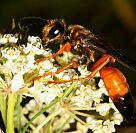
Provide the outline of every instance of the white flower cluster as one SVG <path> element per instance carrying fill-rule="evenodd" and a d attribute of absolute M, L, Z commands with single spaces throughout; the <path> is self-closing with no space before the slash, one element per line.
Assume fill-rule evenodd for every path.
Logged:
<path fill-rule="evenodd" d="M 17 43 L 18 39 L 18 38 L 15 37 L 11 34 L 6 34 L 1 38 L 0 39 L 0 44 L 13 43 Z"/>
<path fill-rule="evenodd" d="M 77 78 L 84 77 L 90 74 L 85 65 L 79 65 L 78 69 L 82 76 L 80 76 L 72 69 L 67 69 L 57 74 L 55 72 L 63 66 L 59 65 L 64 63 L 56 63 L 55 59 L 45 60 L 43 62 L 37 63 L 36 60 L 48 57 L 52 55 L 51 50 L 42 48 L 42 43 L 39 37 L 29 36 L 27 44 L 18 45 L 17 42 L 18 38 L 16 38 L 12 35 L 8 34 L 0 38 L 0 70 L 0 75 L 4 75 L 6 77 L 0 76 L 0 87 L 5 93 L 7 88 L 11 88 L 11 92 L 29 96 L 34 97 L 35 100 L 30 101 L 23 109 L 23 120 L 25 121 L 26 119 L 24 115 L 29 112 L 30 118 L 35 112 L 35 110 L 40 110 L 45 104 L 48 105 L 56 98 L 62 96 L 66 88 L 70 87 L 72 83 L 71 82 L 59 84 L 49 84 L 48 81 L 61 80 L 69 80 L 73 78 Z M 33 124 L 39 125 L 41 124 L 41 120 L 47 124 L 46 122 L 50 120 L 52 123 L 54 132 L 59 130 L 60 131 L 59 127 L 64 128 L 60 130 L 63 131 L 70 128 L 70 124 L 75 122 L 75 120 L 77 121 L 76 128 L 77 133 L 85 133 L 90 130 L 96 133 L 110 133 L 115 132 L 114 124 L 119 125 L 123 120 L 122 116 L 115 107 L 111 100 L 104 102 L 104 95 L 108 96 L 107 92 L 101 79 L 99 83 L 97 88 L 96 86 L 95 79 L 91 80 L 86 79 L 86 80 L 77 81 L 77 85 L 73 89 L 72 93 L 62 101 L 56 104 L 56 106 L 48 110 L 49 116 L 46 117 L 42 115 L 36 123 L 35 120 Z M 73 58 L 70 54 L 64 53 L 65 62 L 70 62 L 65 60 Z M 78 115 L 84 117 L 85 121 L 76 116 Z M 37 128 L 33 127 L 33 131 Z M 8 42 L 8 46 L 3 44 L 7 44 Z M 65 121 L 62 125 L 62 121 Z M 54 112 L 59 112 L 55 114 Z M 59 58 L 57 61 L 59 62 Z"/>

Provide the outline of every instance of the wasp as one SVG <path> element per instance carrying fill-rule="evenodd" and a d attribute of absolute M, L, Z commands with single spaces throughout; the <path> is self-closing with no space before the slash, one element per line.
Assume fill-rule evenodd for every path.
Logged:
<path fill-rule="evenodd" d="M 76 80 L 81 80 L 86 78 L 90 79 L 90 80 L 94 78 L 97 72 L 99 72 L 100 76 L 103 81 L 108 92 L 110 97 L 119 111 L 122 115 L 127 120 L 131 119 L 133 116 L 134 105 L 133 104 L 133 100 L 129 86 L 127 81 L 125 77 L 121 71 L 117 68 L 115 66 L 115 61 L 116 61 L 122 64 L 123 66 L 136 70 L 136 63 L 131 60 L 120 51 L 116 49 L 115 49 L 108 43 L 102 40 L 101 38 L 94 34 L 89 30 L 80 25 L 73 25 L 67 26 L 64 20 L 65 19 L 58 19 L 46 20 L 39 18 L 26 18 L 22 20 L 21 21 L 20 27 L 27 26 L 32 26 L 32 24 L 41 23 L 42 31 L 42 40 L 45 48 L 51 48 L 53 51 L 53 55 L 47 58 L 37 59 L 35 63 L 39 63 L 44 61 L 48 59 L 54 58 L 59 55 L 63 54 L 64 51 L 69 52 L 76 56 L 76 60 L 74 59 L 69 63 L 65 65 L 55 73 L 59 73 L 70 67 L 72 67 L 76 69 L 79 65 L 79 63 L 84 63 L 88 65 L 88 69 L 91 71 L 90 75 L 80 79 L 73 79 L 66 81 L 53 81 L 49 83 L 61 83 L 72 82 Z M 102 56 L 95 61 L 94 53 L 98 53 Z M 24 24 L 24 22 L 29 21 L 27 20 L 31 20 L 29 24 Z M 90 66 L 90 62 L 94 62 L 91 68 Z M 34 81 L 39 79 L 39 77 L 35 77 Z"/>

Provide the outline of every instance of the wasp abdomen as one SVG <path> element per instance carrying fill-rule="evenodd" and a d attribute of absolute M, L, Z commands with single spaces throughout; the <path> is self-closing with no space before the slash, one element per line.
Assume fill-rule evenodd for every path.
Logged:
<path fill-rule="evenodd" d="M 117 68 L 111 67 L 104 67 L 100 72 L 101 77 L 103 80 L 106 88 L 108 92 L 110 97 L 119 111 L 127 120 L 131 118 L 133 114 L 133 109 L 134 107 L 132 98 L 129 88 L 129 86 L 125 77 Z"/>

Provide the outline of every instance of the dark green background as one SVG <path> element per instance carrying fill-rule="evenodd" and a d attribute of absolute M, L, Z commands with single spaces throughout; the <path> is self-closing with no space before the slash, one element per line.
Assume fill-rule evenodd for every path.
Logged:
<path fill-rule="evenodd" d="M 125 20 L 122 19 L 122 17 L 118 11 L 117 7 L 114 6 L 114 0 L 13 0 L 9 1 L 1 1 L 0 4 L 0 28 L 5 28 L 10 30 L 9 25 L 13 17 L 19 19 L 20 17 L 29 16 L 35 16 L 42 17 L 46 19 L 59 18 L 64 18 L 68 25 L 69 24 L 79 24 L 91 30 L 96 34 L 99 35 L 105 40 L 109 42 L 113 43 L 113 45 L 121 50 L 127 55 L 133 59 L 136 60 L 136 23 L 131 24 L 131 18 L 134 17 L 134 16 L 131 17 L 131 14 L 124 14 L 127 18 L 127 15 L 128 15 L 128 22 L 130 18 L 130 23 L 125 23 Z M 130 87 L 134 96 L 136 95 L 136 72 L 132 70 L 130 70 L 119 65 L 120 69 L 124 72 L 126 76 L 129 81 Z M 136 0 L 125 0 L 125 2 L 127 2 L 128 7 L 130 7 L 135 15 L 134 20 L 136 20 Z M 121 7 L 123 7 L 123 3 L 116 3 L 121 5 Z M 126 10 L 127 12 L 127 9 L 123 9 Z"/>

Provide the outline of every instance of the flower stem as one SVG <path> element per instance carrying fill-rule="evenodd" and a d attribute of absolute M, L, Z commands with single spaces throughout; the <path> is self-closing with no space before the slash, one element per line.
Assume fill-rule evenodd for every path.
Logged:
<path fill-rule="evenodd" d="M 6 129 L 6 133 L 14 133 L 14 109 L 16 100 L 16 96 L 12 93 L 11 92 L 8 96 L 8 102 L 7 115 L 7 122 Z"/>
<path fill-rule="evenodd" d="M 41 128 L 45 125 L 48 123 L 46 122 L 48 122 L 56 116 L 61 113 L 61 109 L 57 111 L 56 111 L 48 116 L 45 120 L 46 121 L 44 121 L 35 129 L 34 133 L 38 133 Z"/>
<path fill-rule="evenodd" d="M 55 104 L 59 102 L 69 95 L 73 88 L 76 86 L 77 82 L 76 82 L 72 83 L 72 84 L 69 88 L 68 87 L 62 96 L 57 98 L 57 99 L 52 102 L 47 106 L 44 108 L 30 119 L 30 121 L 28 121 L 28 122 L 24 128 L 22 133 L 25 133 L 26 132 L 28 127 L 30 126 L 31 122 L 37 118 L 37 117 L 43 113 L 48 109 L 55 105 Z"/>
<path fill-rule="evenodd" d="M 62 124 L 59 128 L 59 130 L 55 133 L 61 133 L 66 124 L 69 122 L 72 117 L 72 115 L 70 115 Z"/>
<path fill-rule="evenodd" d="M 20 95 L 18 95 L 17 98 L 16 110 L 17 112 L 17 127 L 18 133 L 21 133 L 21 112 L 20 99 Z"/>
<path fill-rule="evenodd" d="M 6 124 L 6 95 L 4 94 L 0 94 L 0 109 L 5 126 Z"/>

